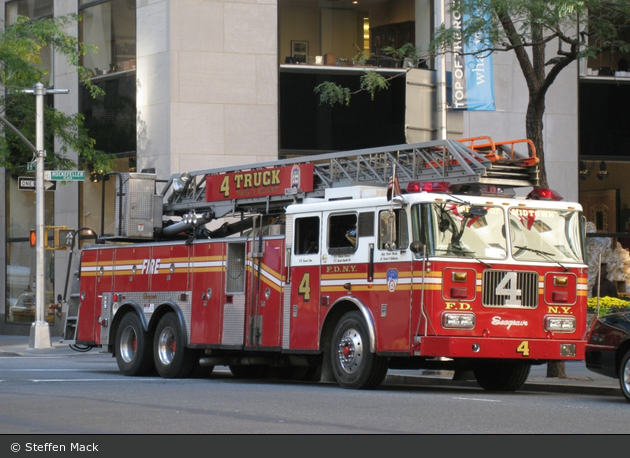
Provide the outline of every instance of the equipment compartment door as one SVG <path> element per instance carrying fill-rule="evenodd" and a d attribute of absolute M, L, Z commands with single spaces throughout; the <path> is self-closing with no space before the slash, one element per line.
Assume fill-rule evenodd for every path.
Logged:
<path fill-rule="evenodd" d="M 224 252 L 225 244 L 220 242 L 205 242 L 192 244 L 191 272 L 192 284 L 191 283 L 192 295 L 191 344 L 199 344 L 218 345 L 221 340 L 222 311 L 224 300 L 223 292 L 225 266 Z"/>
<path fill-rule="evenodd" d="M 96 249 L 94 250 L 84 250 L 81 255 L 81 279 L 80 294 L 82 298 L 79 309 L 78 331 L 76 340 L 78 344 L 86 343 L 100 343 L 100 333 L 101 327 L 98 323 L 98 318 L 101 313 L 102 299 L 103 292 L 111 292 L 113 285 L 113 277 L 114 249 Z"/>
<path fill-rule="evenodd" d="M 248 257 L 248 298 L 246 302 L 248 310 L 247 315 L 248 319 L 247 328 L 248 336 L 246 345 L 270 348 L 279 348 L 281 344 L 282 302 L 283 293 L 284 239 L 262 239 L 263 249 L 258 248 L 261 240 L 257 239 L 248 243 L 248 253 L 257 255 Z"/>
<path fill-rule="evenodd" d="M 152 250 L 152 261 L 154 264 L 150 277 L 150 291 L 155 292 L 164 291 L 185 292 L 189 290 L 188 280 L 189 266 L 189 247 L 183 243 L 180 245 L 164 245 L 154 246 Z"/>
<path fill-rule="evenodd" d="M 137 246 L 135 247 L 122 247 L 116 249 L 116 261 L 114 271 L 114 287 L 117 292 L 145 292 L 149 291 L 149 274 L 156 270 L 155 259 L 151 259 L 151 248 L 148 246 Z"/>

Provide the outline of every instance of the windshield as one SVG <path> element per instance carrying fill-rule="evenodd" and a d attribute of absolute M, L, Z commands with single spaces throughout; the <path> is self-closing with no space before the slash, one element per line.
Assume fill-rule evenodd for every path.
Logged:
<path fill-rule="evenodd" d="M 440 256 L 464 257 L 494 259 L 505 259 L 507 255 L 507 242 L 502 232 L 504 225 L 504 217 L 503 208 L 496 206 L 476 207 L 480 209 L 485 209 L 485 212 L 471 211 L 471 206 L 457 203 L 441 204 L 421 204 L 413 207 L 414 229 L 414 240 L 422 241 L 426 245 L 428 254 Z"/>
<path fill-rule="evenodd" d="M 509 212 L 511 245 L 513 258 L 520 261 L 541 261 L 545 260 L 559 263 L 570 262 L 583 262 L 584 258 L 580 212 L 573 210 L 557 210 L 522 208 L 510 208 Z"/>

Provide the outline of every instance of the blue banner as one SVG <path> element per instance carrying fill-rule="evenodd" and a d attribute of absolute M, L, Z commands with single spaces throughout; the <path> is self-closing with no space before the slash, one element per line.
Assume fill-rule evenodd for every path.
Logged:
<path fill-rule="evenodd" d="M 452 76 L 452 107 L 455 109 L 473 111 L 495 111 L 492 53 L 472 54 L 484 48 L 484 40 L 482 36 L 475 36 L 465 43 L 455 43 L 454 50 Z M 452 18 L 452 24 L 454 28 L 463 30 L 468 16 L 454 12 Z"/>

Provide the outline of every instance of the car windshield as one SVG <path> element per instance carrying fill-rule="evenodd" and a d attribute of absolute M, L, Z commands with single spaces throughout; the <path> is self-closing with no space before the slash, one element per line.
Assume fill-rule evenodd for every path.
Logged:
<path fill-rule="evenodd" d="M 414 207 L 414 240 L 419 240 L 426 243 L 428 254 L 440 256 L 481 258 L 490 259 L 505 259 L 507 255 L 507 241 L 502 232 L 505 220 L 503 209 L 497 206 L 472 207 L 469 205 L 451 202 L 444 204 L 421 204 Z"/>
<path fill-rule="evenodd" d="M 575 210 L 562 210 L 523 208 L 509 208 L 511 248 L 514 259 L 521 261 L 546 261 L 560 263 L 568 263 L 583 262 L 584 256 L 581 223 L 581 213 Z"/>

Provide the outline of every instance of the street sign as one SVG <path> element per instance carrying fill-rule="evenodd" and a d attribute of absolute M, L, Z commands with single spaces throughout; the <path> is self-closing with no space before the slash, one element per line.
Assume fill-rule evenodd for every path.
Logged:
<path fill-rule="evenodd" d="M 32 172 L 36 171 L 36 161 L 32 161 L 27 163 L 27 172 Z"/>
<path fill-rule="evenodd" d="M 18 177 L 18 190 L 23 190 L 36 191 L 36 179 L 33 177 Z M 56 181 L 44 181 L 44 191 L 56 191 Z"/>
<path fill-rule="evenodd" d="M 66 171 L 56 170 L 54 171 L 45 171 L 44 176 L 45 180 L 62 181 L 85 181 L 85 171 Z"/>

